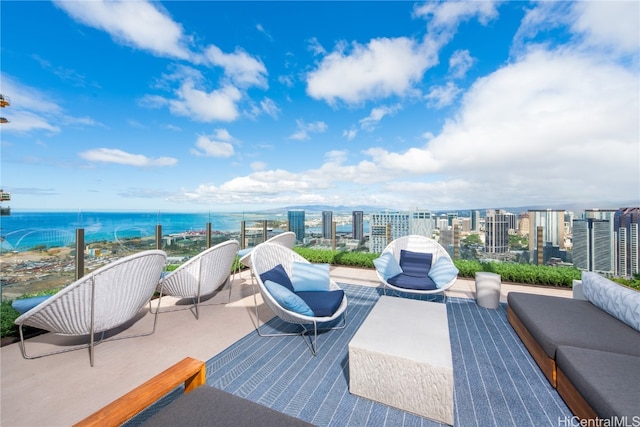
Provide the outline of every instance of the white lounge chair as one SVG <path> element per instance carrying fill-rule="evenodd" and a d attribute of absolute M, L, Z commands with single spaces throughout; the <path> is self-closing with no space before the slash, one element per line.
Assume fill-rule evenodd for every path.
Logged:
<path fill-rule="evenodd" d="M 290 231 L 288 232 L 280 233 L 268 239 L 262 243 L 274 243 L 279 244 L 290 249 L 294 248 L 295 242 L 295 233 Z M 243 249 L 238 252 L 239 258 L 240 256 L 239 262 L 247 267 L 251 268 L 251 255 L 255 247 L 251 248 L 247 248 Z"/>
<path fill-rule="evenodd" d="M 264 243 L 273 243 L 281 245 L 290 249 L 294 248 L 296 236 L 294 232 L 290 231 L 278 234 L 268 239 Z M 238 250 L 238 254 L 239 258 L 238 267 L 239 270 L 240 264 L 242 264 L 251 269 L 251 255 L 255 247 Z M 253 273 L 250 269 L 251 279 L 253 284 Z"/>
<path fill-rule="evenodd" d="M 166 275 L 160 282 L 158 288 L 161 297 L 166 295 L 183 298 L 192 298 L 195 318 L 199 318 L 198 308 L 202 297 L 213 293 L 230 278 L 232 268 L 239 245 L 236 240 L 228 240 L 204 251 L 193 257 L 173 271 Z M 229 284 L 229 301 L 231 295 L 232 279 Z"/>
<path fill-rule="evenodd" d="M 166 252 L 159 250 L 148 250 L 126 257 L 102 267 L 74 282 L 17 318 L 14 323 L 19 326 L 20 341 L 23 357 L 30 359 L 89 347 L 90 353 L 90 365 L 94 365 L 94 345 L 100 342 L 149 335 L 155 332 L 157 316 L 154 320 L 152 332 L 126 336 L 117 336 L 95 342 L 95 334 L 104 332 L 120 326 L 133 319 L 150 300 L 154 293 L 166 261 Z M 29 326 L 49 331 L 56 334 L 71 336 L 89 335 L 89 344 L 36 355 L 28 355 L 23 334 L 23 326 Z"/>
<path fill-rule="evenodd" d="M 422 295 L 443 295 L 443 301 L 447 301 L 445 291 L 455 283 L 458 271 L 455 267 L 446 249 L 433 239 L 418 235 L 410 235 L 398 238 L 389 243 L 383 251 L 378 259 L 374 261 L 377 275 L 383 286 L 383 291 L 386 296 L 386 290 Z M 430 266 L 425 268 L 429 271 L 429 277 L 423 278 L 412 276 L 400 268 L 401 267 L 402 250 L 420 254 L 431 254 Z M 398 274 L 405 277 L 407 282 L 397 283 L 389 283 L 398 280 Z M 444 259 L 437 266 L 437 262 L 440 258 Z M 436 276 L 438 268 L 440 274 Z"/>
<path fill-rule="evenodd" d="M 309 264 L 307 260 L 292 250 L 279 244 L 266 242 L 256 246 L 252 254 L 251 267 L 256 280 L 259 291 L 266 305 L 272 310 L 274 314 L 285 322 L 301 325 L 302 330 L 297 333 L 263 333 L 260 329 L 260 322 L 256 295 L 254 291 L 254 298 L 256 313 L 256 330 L 260 336 L 267 336 L 300 335 L 304 337 L 308 332 L 313 332 L 313 338 L 310 342 L 305 339 L 314 357 L 317 351 L 317 335 L 319 330 L 343 329 L 346 325 L 347 299 L 343 292 L 337 309 L 329 315 L 324 316 L 306 315 L 298 313 L 283 307 L 266 287 L 262 275 L 281 265 L 288 278 L 292 277 L 294 261 Z M 341 291 L 340 287 L 330 279 L 328 295 L 332 291 Z M 323 328 L 322 325 L 342 318 L 342 321 Z M 340 294 L 332 294 L 332 298 Z M 323 292 L 317 292 L 318 296 Z"/>

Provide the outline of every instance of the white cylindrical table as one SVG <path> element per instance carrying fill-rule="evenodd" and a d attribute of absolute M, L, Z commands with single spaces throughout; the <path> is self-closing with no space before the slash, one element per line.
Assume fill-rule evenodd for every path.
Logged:
<path fill-rule="evenodd" d="M 499 305 L 500 299 L 501 275 L 489 272 L 476 272 L 475 275 L 476 297 L 477 304 L 482 307 L 493 309 L 497 309 Z"/>

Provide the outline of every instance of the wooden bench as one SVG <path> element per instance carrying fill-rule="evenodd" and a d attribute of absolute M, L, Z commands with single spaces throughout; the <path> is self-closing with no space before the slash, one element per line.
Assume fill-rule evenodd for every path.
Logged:
<path fill-rule="evenodd" d="M 187 357 L 106 406 L 76 424 L 77 427 L 100 426 L 116 426 L 121 424 L 133 417 L 184 382 L 185 394 L 206 383 L 206 371 L 205 362 Z"/>

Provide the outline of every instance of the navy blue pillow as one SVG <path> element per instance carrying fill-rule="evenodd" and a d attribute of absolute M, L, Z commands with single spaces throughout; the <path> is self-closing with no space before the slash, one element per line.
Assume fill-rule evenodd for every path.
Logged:
<path fill-rule="evenodd" d="M 427 253 L 414 252 L 406 250 L 401 250 L 400 261 L 400 265 L 404 274 L 406 275 L 423 278 L 427 278 L 431 266 L 433 254 Z"/>
<path fill-rule="evenodd" d="M 304 300 L 314 313 L 316 317 L 325 317 L 332 316 L 340 306 L 344 297 L 344 290 L 336 290 L 332 291 L 303 291 L 295 293 Z"/>
<path fill-rule="evenodd" d="M 269 280 L 276 283 L 281 285 L 293 292 L 295 292 L 293 285 L 289 277 L 281 264 L 279 264 L 270 270 L 261 274 L 260 277 L 263 283 Z"/>
<path fill-rule="evenodd" d="M 410 276 L 402 273 L 386 280 L 388 283 L 397 287 L 408 289 L 421 290 L 435 290 L 437 287 L 436 283 L 429 277 L 420 277 Z"/>

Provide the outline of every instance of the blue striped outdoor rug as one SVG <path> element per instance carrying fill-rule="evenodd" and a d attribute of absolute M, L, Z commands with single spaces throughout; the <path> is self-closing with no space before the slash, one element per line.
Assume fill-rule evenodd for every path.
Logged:
<path fill-rule="evenodd" d="M 320 426 L 433 426 L 439 423 L 350 394 L 348 390 L 348 344 L 380 296 L 379 289 L 362 286 L 341 284 L 349 301 L 347 328 L 324 333 L 318 336 L 318 354 L 314 357 L 301 337 L 295 336 L 271 338 L 261 337 L 255 332 L 249 334 L 207 362 L 207 384 Z M 557 393 L 549 384 L 506 320 L 506 306 L 502 305 L 496 310 L 481 308 L 472 300 L 457 298 L 447 298 L 447 306 L 454 372 L 455 426 L 527 426 L 558 425 L 559 421 L 572 419 L 571 413 Z M 276 318 L 264 325 L 265 332 L 282 331 L 292 327 Z"/>

